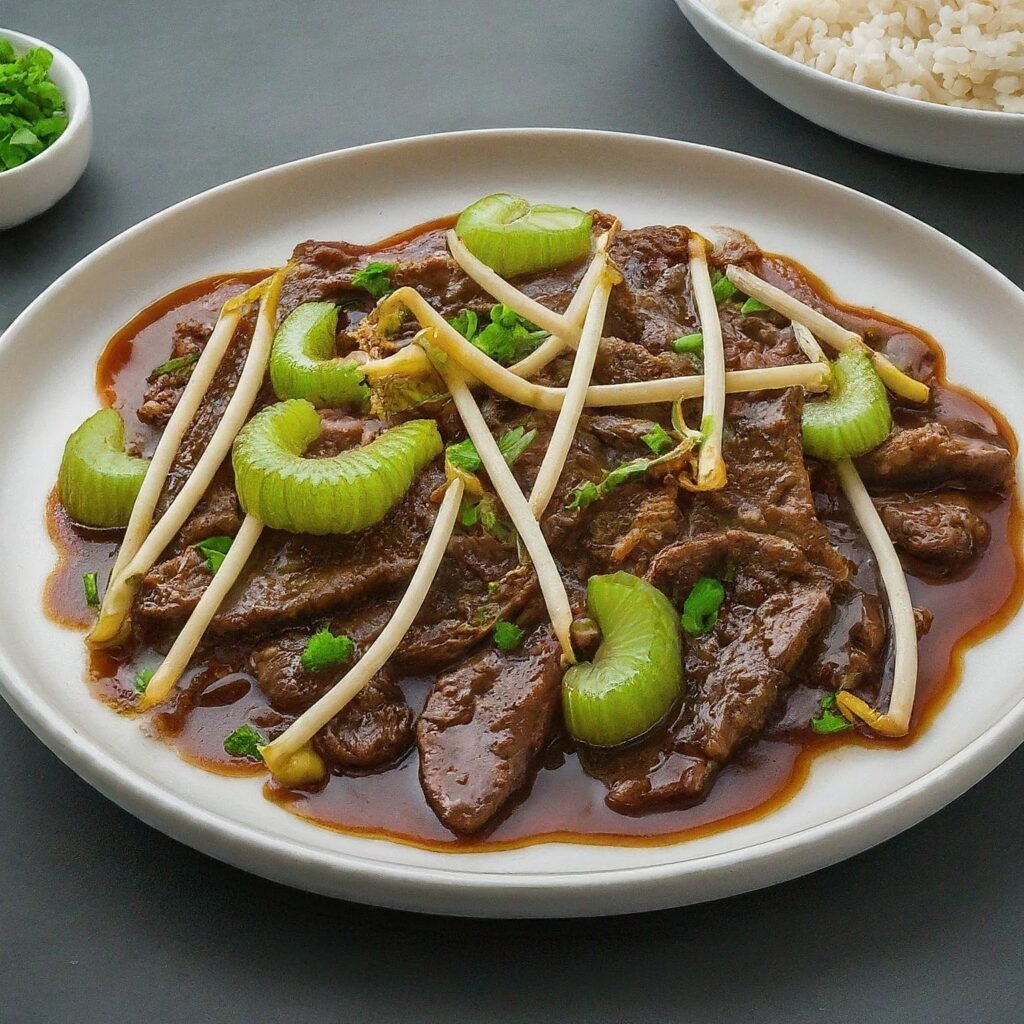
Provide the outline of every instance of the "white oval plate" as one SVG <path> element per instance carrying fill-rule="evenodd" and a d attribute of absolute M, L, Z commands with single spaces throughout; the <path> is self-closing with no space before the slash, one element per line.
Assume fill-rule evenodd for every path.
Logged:
<path fill-rule="evenodd" d="M 804 261 L 851 300 L 880 308 L 931 331 L 946 347 L 950 377 L 990 398 L 1024 435 L 1022 348 L 1024 294 L 978 258 L 932 229 L 872 199 L 820 179 L 748 157 L 668 140 L 585 131 L 503 130 L 421 137 L 323 155 L 256 174 L 192 198 L 123 233 L 66 273 L 24 312 L 0 340 L 0 523 L 0 559 L 8 585 L 0 589 L 0 682 L 5 699 L 48 746 L 96 788 L 150 824 L 208 854 L 270 878 L 309 890 L 376 904 L 431 912 L 483 916 L 565 916 L 631 912 L 708 900 L 775 883 L 838 861 L 901 831 L 940 808 L 985 775 L 1024 739 L 1024 707 L 1020 687 L 1021 619 L 970 652 L 965 669 L 971 685 L 961 686 L 927 732 L 907 750 L 847 748 L 817 759 L 810 780 L 789 803 L 757 822 L 677 845 L 637 848 L 552 844 L 484 854 L 445 854 L 322 830 L 262 799 L 259 779 L 231 779 L 201 772 L 95 700 L 83 683 L 83 638 L 47 621 L 38 595 L 55 558 L 44 527 L 43 510 L 66 436 L 98 405 L 92 384 L 95 362 L 107 338 L 139 308 L 175 287 L 214 272 L 282 263 L 296 242 L 311 237 L 368 241 L 454 210 L 496 189 L 615 212 L 627 226 L 657 223 L 728 224 L 747 230 L 761 245 Z"/>

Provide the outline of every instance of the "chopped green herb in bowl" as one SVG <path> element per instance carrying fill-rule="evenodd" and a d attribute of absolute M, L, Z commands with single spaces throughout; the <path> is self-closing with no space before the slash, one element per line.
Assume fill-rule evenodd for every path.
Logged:
<path fill-rule="evenodd" d="M 62 93 L 48 75 L 54 56 L 48 49 L 37 47 L 18 54 L 9 39 L 0 38 L 0 173 L 22 165 L 40 154 L 57 140 L 68 126 L 67 107 Z"/>

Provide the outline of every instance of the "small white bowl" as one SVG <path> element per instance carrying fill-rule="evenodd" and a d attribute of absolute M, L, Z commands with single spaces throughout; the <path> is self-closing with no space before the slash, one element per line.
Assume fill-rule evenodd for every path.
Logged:
<path fill-rule="evenodd" d="M 60 90 L 66 101 L 69 123 L 61 137 L 40 154 L 14 169 L 0 171 L 0 230 L 16 226 L 49 209 L 71 190 L 84 171 L 90 156 L 92 141 L 92 111 L 89 87 L 82 71 L 66 54 L 47 42 L 0 27 L 0 37 L 9 40 L 18 54 L 36 47 L 47 48 L 53 55 L 53 62 L 49 72 L 50 77 Z"/>
<path fill-rule="evenodd" d="M 984 171 L 1010 173 L 1024 173 L 1024 114 L 960 108 L 899 96 L 843 80 L 799 63 L 753 40 L 711 11 L 699 0 L 676 0 L 677 5 L 712 49 L 754 86 L 795 112 L 825 128 L 876 149 L 935 164 Z"/>

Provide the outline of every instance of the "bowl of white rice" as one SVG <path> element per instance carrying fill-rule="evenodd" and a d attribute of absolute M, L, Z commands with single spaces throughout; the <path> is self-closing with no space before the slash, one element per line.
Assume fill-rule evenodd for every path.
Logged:
<path fill-rule="evenodd" d="M 1024 0 L 699 0 L 675 0 L 698 33 L 726 61 L 757 88 L 813 122 L 859 142 L 891 153 L 946 166 L 1012 173 L 1024 173 Z"/>

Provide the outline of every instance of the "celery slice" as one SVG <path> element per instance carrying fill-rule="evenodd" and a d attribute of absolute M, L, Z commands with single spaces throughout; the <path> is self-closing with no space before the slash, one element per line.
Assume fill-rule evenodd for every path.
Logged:
<path fill-rule="evenodd" d="M 531 206 L 525 199 L 505 193 L 498 193 L 482 198 L 465 209 L 458 219 L 455 230 L 472 254 L 504 278 L 554 268 L 587 255 L 591 242 L 592 217 L 580 209 L 544 204 Z"/>
<path fill-rule="evenodd" d="M 305 399 L 320 407 L 333 407 L 364 404 L 370 393 L 362 373 L 355 361 L 336 358 L 335 351 L 338 308 L 331 302 L 307 302 L 296 307 L 283 321 L 275 334 L 270 359 L 270 375 L 275 394 L 282 399 Z"/>
<path fill-rule="evenodd" d="M 665 715 L 683 687 L 683 674 L 679 618 L 668 598 L 648 582 L 624 572 L 590 578 L 587 590 L 588 613 L 600 627 L 603 639 L 592 662 L 570 666 L 563 678 L 563 712 L 569 732 L 578 740 L 596 746 L 615 746 L 643 734 Z"/>
<path fill-rule="evenodd" d="M 135 502 L 149 466 L 148 460 L 128 455 L 125 451 L 125 428 L 121 415 L 116 409 L 104 409 L 92 415 L 73 433 L 66 444 L 58 476 L 58 494 L 67 513 L 75 521 L 92 527 L 121 528 L 127 526 Z"/>
<path fill-rule="evenodd" d="M 417 473 L 441 452 L 443 446 L 435 420 L 412 420 L 389 429 L 368 445 L 322 459 L 303 458 L 302 453 L 320 433 L 321 421 L 311 402 L 293 399 L 265 408 L 244 427 L 235 440 L 232 459 L 238 493 L 243 509 L 270 527 L 296 533 L 337 534 L 356 532 L 380 522 L 410 487 Z"/>

